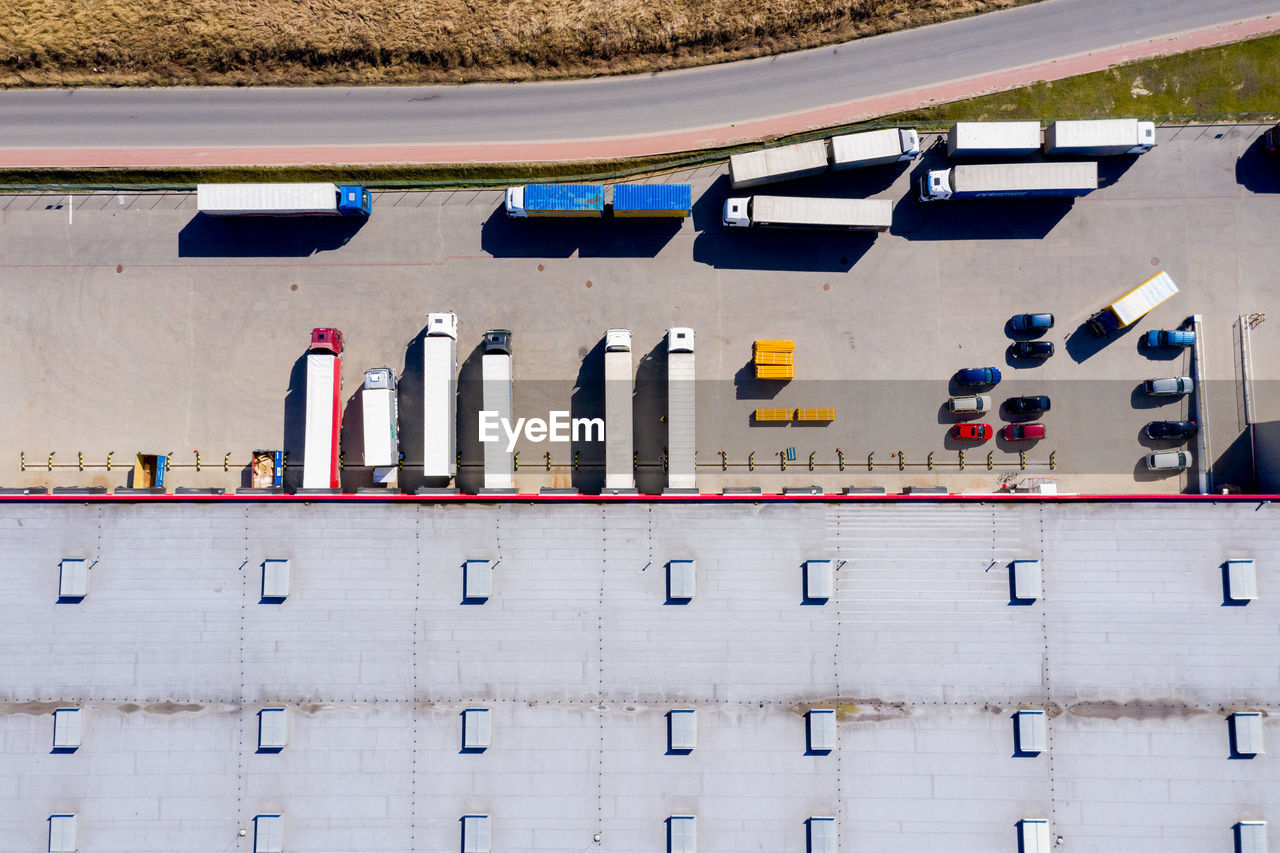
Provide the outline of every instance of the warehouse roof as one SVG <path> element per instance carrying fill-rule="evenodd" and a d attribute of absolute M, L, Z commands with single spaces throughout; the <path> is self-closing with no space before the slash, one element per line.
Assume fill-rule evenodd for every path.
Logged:
<path fill-rule="evenodd" d="M 76 813 L 79 849 L 224 849 L 259 814 L 282 814 L 285 849 L 458 849 L 463 815 L 489 815 L 493 850 L 586 848 L 663 849 L 671 816 L 694 815 L 699 849 L 805 849 L 807 818 L 834 815 L 841 845 L 1016 851 L 1016 821 L 1049 818 L 1052 836 L 1155 852 L 1223 846 L 1238 819 L 1280 819 L 1280 772 L 1265 757 L 1231 761 L 1228 712 L 1249 709 L 1280 713 L 1280 593 L 1272 598 L 1280 541 L 1273 505 L 1082 504 L 970 505 L 348 505 L 30 504 L 0 507 L 0 577 L 6 589 L 0 688 L 6 778 L 0 830 L 32 850 L 47 840 L 50 814 Z M 1047 710 L 1048 749 L 1014 756 L 1017 708 Z M 840 711 L 836 750 L 807 751 L 804 711 L 814 706 Z M 1242 605 L 1224 598 L 1227 559 L 1254 559 L 1259 597 Z M 54 709 L 84 707 L 80 747 L 52 754 Z M 1012 598 L 1013 560 L 1039 559 L 1043 588 L 1034 600 Z M 696 748 L 668 753 L 671 709 L 696 709 Z M 259 710 L 288 708 L 282 748 L 258 752 Z M 823 601 L 805 597 L 806 562 L 833 560 L 834 596 Z M 84 598 L 58 600 L 62 560 L 88 560 Z M 490 708 L 489 746 L 464 750 L 462 713 Z M 697 594 L 686 600 L 668 596 L 670 561 L 694 560 Z M 488 597 L 465 597 L 471 561 L 488 561 Z"/>

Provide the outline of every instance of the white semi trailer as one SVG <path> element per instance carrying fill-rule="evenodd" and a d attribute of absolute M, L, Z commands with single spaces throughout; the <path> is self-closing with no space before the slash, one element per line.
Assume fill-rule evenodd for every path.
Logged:
<path fill-rule="evenodd" d="M 733 189 L 744 189 L 777 181 L 790 180 L 822 174 L 829 169 L 840 170 L 873 166 L 913 160 L 920 152 L 919 134 L 914 128 L 886 128 L 736 154 L 730 156 L 730 178 Z"/>
<path fill-rule="evenodd" d="M 1044 152 L 1049 155 L 1106 156 L 1112 155 L 1141 154 L 1155 146 L 1155 122 L 1127 118 L 1093 120 L 1066 120 L 1052 122 L 1046 130 L 1044 140 Z"/>
<path fill-rule="evenodd" d="M 886 128 L 832 137 L 828 142 L 829 160 L 833 170 L 841 170 L 868 167 L 910 161 L 920 154 L 919 132 L 912 128 Z"/>
<path fill-rule="evenodd" d="M 1038 153 L 1041 146 L 1041 127 L 1038 121 L 1005 121 L 983 122 L 968 121 L 955 123 L 949 130 L 947 138 L 947 149 L 949 157 L 984 156 L 1024 156 Z"/>
<path fill-rule="evenodd" d="M 667 447 L 668 473 L 668 488 L 672 490 L 696 490 L 695 441 L 695 385 L 694 330 L 686 327 L 672 327 L 667 333 L 668 367 L 668 390 L 667 413 L 668 440 Z"/>
<path fill-rule="evenodd" d="M 963 164 L 944 170 L 931 170 L 921 177 L 920 199 L 925 202 L 952 199 L 1013 198 L 1056 198 L 1081 196 L 1098 188 L 1097 162 L 1054 162 L 1050 163 L 1019 163 Z"/>
<path fill-rule="evenodd" d="M 366 371 L 361 396 L 361 403 L 363 423 L 363 464 L 373 469 L 372 476 L 375 483 L 394 486 L 398 481 L 399 446 L 398 441 L 398 408 L 396 378 L 393 368 L 384 367 Z"/>
<path fill-rule="evenodd" d="M 456 315 L 452 313 L 429 313 L 423 343 L 423 472 L 426 478 L 447 479 L 456 475 L 456 384 L 457 370 L 456 349 L 458 328 Z"/>
<path fill-rule="evenodd" d="M 306 358 L 306 387 L 302 489 L 340 489 L 339 454 L 341 423 L 341 359 L 345 341 L 340 330 L 332 328 L 317 328 L 312 331 L 311 343 Z"/>
<path fill-rule="evenodd" d="M 722 220 L 725 226 L 731 228 L 763 227 L 887 232 L 892 222 L 892 202 L 888 200 L 773 196 L 761 196 L 743 198 L 730 198 L 725 201 Z"/>
<path fill-rule="evenodd" d="M 631 332 L 625 329 L 609 329 L 605 337 L 605 490 L 634 490 L 632 369 Z"/>
<path fill-rule="evenodd" d="M 369 192 L 365 187 L 327 183 L 254 183 L 250 184 L 197 184 L 197 210 L 203 214 L 217 216 L 305 216 L 324 215 L 367 216 L 371 214 L 372 199 Z"/>
<path fill-rule="evenodd" d="M 512 392 L 511 331 L 499 329 L 486 331 L 482 356 L 482 416 L 501 424 L 512 424 Z M 484 455 L 484 488 L 488 490 L 508 491 L 514 488 L 512 453 L 505 438 L 500 434 L 498 440 L 482 442 Z"/>
<path fill-rule="evenodd" d="M 828 167 L 828 156 L 825 139 L 737 154 L 730 156 L 730 174 L 731 184 L 734 189 L 742 189 L 777 181 L 801 178 L 824 173 Z"/>

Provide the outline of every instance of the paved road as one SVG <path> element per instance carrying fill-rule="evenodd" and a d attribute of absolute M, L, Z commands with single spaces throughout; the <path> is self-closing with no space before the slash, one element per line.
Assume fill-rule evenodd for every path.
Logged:
<path fill-rule="evenodd" d="M 977 89 L 999 85 L 989 75 L 1035 66 L 1040 77 L 1053 77 L 1052 61 L 1158 53 L 1165 36 L 1251 19 L 1251 31 L 1280 29 L 1280 0 L 1048 0 L 1031 6 L 868 39 L 844 45 L 752 61 L 654 75 L 536 84 L 411 87 L 264 89 L 35 90 L 0 92 L 0 152 L 10 149 L 3 161 L 15 165 L 21 150 L 126 149 L 326 146 L 491 143 L 631 137 L 737 125 L 900 93 L 938 89 L 968 78 Z M 183 162 L 219 162 L 200 152 Z M 1276 22 L 1255 20 L 1277 14 Z"/>

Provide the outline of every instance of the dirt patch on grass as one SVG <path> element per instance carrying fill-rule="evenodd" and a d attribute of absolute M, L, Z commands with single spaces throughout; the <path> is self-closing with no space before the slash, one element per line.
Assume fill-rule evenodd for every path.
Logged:
<path fill-rule="evenodd" d="M 1030 0 L 764 0 L 754 3 L 715 0 L 417 0 L 0 0 L 0 86 L 92 85 L 394 84 L 514 80 L 662 70 L 784 52 L 1034 2 Z"/>

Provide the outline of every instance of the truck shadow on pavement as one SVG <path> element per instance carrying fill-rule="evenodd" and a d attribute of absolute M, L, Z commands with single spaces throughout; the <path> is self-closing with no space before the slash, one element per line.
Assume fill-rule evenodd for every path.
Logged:
<path fill-rule="evenodd" d="M 1235 170 L 1237 183 L 1245 189 L 1254 193 L 1280 193 L 1280 156 L 1270 155 L 1264 150 L 1262 135 L 1258 136 L 1237 160 Z"/>
<path fill-rule="evenodd" d="M 213 217 L 198 213 L 180 231 L 178 237 L 178 257 L 306 257 L 345 246 L 366 223 L 368 218 L 362 216 L 256 217 Z"/>
<path fill-rule="evenodd" d="M 481 249 L 494 258 L 567 258 L 572 256 L 610 258 L 653 258 L 681 231 L 684 219 L 666 218 L 632 218 L 616 219 L 607 215 L 602 219 L 555 218 L 551 219 L 511 219 L 500 206 L 490 216 L 481 227 Z"/>
<path fill-rule="evenodd" d="M 639 358 L 636 368 L 635 386 L 632 397 L 634 450 L 639 464 L 636 474 L 636 484 L 641 493 L 659 494 L 666 483 L 666 476 L 658 462 L 667 443 L 667 341 L 663 339 Z"/>
<path fill-rule="evenodd" d="M 484 484 L 483 446 L 479 439 L 479 429 L 473 426 L 478 423 L 478 414 L 483 405 L 483 382 L 482 365 L 483 343 L 479 342 L 459 365 L 457 405 L 457 439 L 456 450 L 460 459 L 455 482 L 460 491 L 476 494 Z"/>
<path fill-rule="evenodd" d="M 570 396 L 570 418 L 575 419 L 606 418 L 605 403 L 604 338 L 600 337 L 589 351 L 582 354 L 579 371 Z M 595 437 L 581 433 L 577 437 L 570 435 L 570 458 L 577 460 L 578 468 L 572 472 L 572 485 L 582 494 L 598 494 L 603 490 L 605 481 L 605 442 L 586 439 Z M 605 426 L 606 434 L 611 425 L 606 421 Z"/>
<path fill-rule="evenodd" d="M 1135 326 L 1131 326 L 1114 332 L 1109 336 L 1097 337 L 1088 330 L 1087 322 L 1081 324 L 1067 337 L 1064 347 L 1068 355 L 1077 363 L 1081 363 L 1131 332 Z"/>
<path fill-rule="evenodd" d="M 284 452 L 286 463 L 283 482 L 285 486 L 291 489 L 300 485 L 305 434 L 306 400 L 306 372 L 307 358 L 305 352 L 295 360 L 291 369 L 283 403 L 283 431 L 281 448 Z"/>

